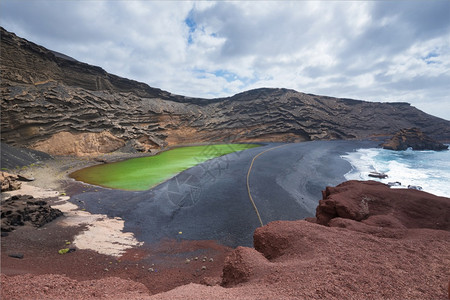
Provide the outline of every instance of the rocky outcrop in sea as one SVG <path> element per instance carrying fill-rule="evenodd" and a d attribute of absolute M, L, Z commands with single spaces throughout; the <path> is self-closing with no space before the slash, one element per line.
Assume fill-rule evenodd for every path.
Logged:
<path fill-rule="evenodd" d="M 402 129 L 398 132 L 387 142 L 382 144 L 382 146 L 384 149 L 400 151 L 410 148 L 414 150 L 431 150 L 438 151 L 447 150 L 448 146 L 441 143 L 433 139 L 427 135 L 422 132 L 419 128 L 409 128 L 407 129 Z"/>

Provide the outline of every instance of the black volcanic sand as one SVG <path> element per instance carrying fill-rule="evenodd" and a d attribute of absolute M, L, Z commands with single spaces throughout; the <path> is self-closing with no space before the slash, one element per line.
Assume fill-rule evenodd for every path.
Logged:
<path fill-rule="evenodd" d="M 17 168 L 44 161 L 53 158 L 49 154 L 42 152 L 34 150 L 15 147 L 2 142 L 0 146 L 1 150 L 1 168 L 10 169 Z"/>
<path fill-rule="evenodd" d="M 223 244 L 231 247 L 242 246 L 253 246 L 253 231 L 260 226 L 256 213 L 249 199 L 246 184 L 246 176 L 253 157 L 263 151 L 280 145 L 284 146 L 264 153 L 255 160 L 250 177 L 250 190 L 264 224 L 276 220 L 295 220 L 314 216 L 318 201 L 322 198 L 321 192 L 327 186 L 334 186 L 346 180 L 344 176 L 351 168 L 350 164 L 339 156 L 360 148 L 376 147 L 378 143 L 370 141 L 315 141 L 291 144 L 271 144 L 213 159 L 183 172 L 166 182 L 148 191 L 134 192 L 108 189 L 81 184 L 70 184 L 66 192 L 72 196 L 70 201 L 92 213 L 102 213 L 112 217 L 119 217 L 125 220 L 125 231 L 133 232 L 138 240 L 148 243 L 154 243 L 162 239 L 216 240 Z M 80 193 L 81 186 L 85 192 Z"/>

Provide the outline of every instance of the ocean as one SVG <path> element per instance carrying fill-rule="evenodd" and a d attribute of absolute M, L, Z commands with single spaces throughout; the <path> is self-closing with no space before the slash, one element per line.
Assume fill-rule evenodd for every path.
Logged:
<path fill-rule="evenodd" d="M 420 186 L 423 191 L 434 194 L 439 196 L 450 197 L 450 150 L 444 151 L 414 151 L 410 149 L 403 151 L 397 151 L 387 150 L 380 148 L 370 148 L 366 149 L 360 149 L 342 156 L 340 156 L 351 163 L 353 169 L 344 176 L 348 180 L 376 180 L 387 184 L 390 182 L 400 182 L 402 185 L 394 188 L 406 188 L 410 185 L 415 186 Z M 369 177 L 368 174 L 373 171 L 387 174 L 389 178 L 381 179 Z"/>

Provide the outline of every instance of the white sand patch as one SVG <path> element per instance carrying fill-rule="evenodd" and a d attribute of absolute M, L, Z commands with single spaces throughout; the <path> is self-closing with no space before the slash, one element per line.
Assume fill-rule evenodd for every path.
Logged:
<path fill-rule="evenodd" d="M 60 221 L 62 225 L 69 226 L 87 225 L 87 229 L 75 237 L 73 243 L 79 249 L 93 250 L 99 253 L 119 257 L 128 249 L 133 247 L 142 245 L 143 243 L 136 240 L 131 232 L 123 232 L 124 224 L 124 220 L 117 218 L 110 218 L 106 215 L 100 214 L 93 214 L 78 209 L 76 205 L 69 202 L 51 206 L 63 211 L 66 218 Z M 62 200 L 66 197 L 59 197 Z"/>
<path fill-rule="evenodd" d="M 139 246 L 143 244 L 142 242 L 138 242 L 130 232 L 124 233 L 122 231 L 124 227 L 124 221 L 119 218 L 109 219 L 111 218 L 104 218 L 106 219 L 99 220 L 88 226 L 88 230 L 75 237 L 74 244 L 80 249 L 91 249 L 103 254 L 115 256 L 121 256 L 126 250 L 135 246 Z"/>
<path fill-rule="evenodd" d="M 35 198 L 54 198 L 58 197 L 58 202 L 50 207 L 61 210 L 65 216 L 54 221 L 63 226 L 74 226 L 87 225 L 87 230 L 74 237 L 74 243 L 78 249 L 90 249 L 106 255 L 119 256 L 128 249 L 143 244 L 135 239 L 132 233 L 123 233 L 124 220 L 117 218 L 110 218 L 106 215 L 100 214 L 92 214 L 86 211 L 80 210 L 77 205 L 67 202 L 71 198 L 56 190 L 62 191 L 62 181 L 69 180 L 68 175 L 77 169 L 99 163 L 90 159 L 83 159 L 71 157 L 60 157 L 53 160 L 49 160 L 38 166 L 29 167 L 25 170 L 18 171 L 24 176 L 36 178 L 34 182 L 23 182 L 19 190 L 2 193 L 1 197 L 8 197 L 16 195 L 31 195 Z M 130 155 L 118 153 L 117 158 L 130 158 Z"/>
<path fill-rule="evenodd" d="M 134 238 L 133 233 L 127 232 L 123 233 L 124 224 L 124 220 L 117 218 L 110 218 L 106 215 L 100 214 L 92 214 L 86 211 L 80 210 L 77 205 L 69 202 L 70 197 L 66 196 L 60 196 L 60 192 L 54 190 L 46 189 L 34 186 L 28 182 L 24 182 L 19 190 L 11 191 L 3 194 L 7 197 L 18 195 L 31 195 L 35 198 L 51 198 L 58 197 L 58 202 L 50 207 L 63 211 L 65 217 L 57 220 L 62 226 L 72 226 L 87 225 L 87 229 L 75 237 L 73 243 L 77 248 L 82 249 L 94 250 L 102 254 L 114 256 L 120 256 L 128 249 L 133 247 L 142 245 L 143 243 L 138 241 Z"/>
<path fill-rule="evenodd" d="M 61 194 L 57 191 L 42 188 L 34 186 L 28 182 L 22 182 L 21 188 L 17 190 L 5 192 L 4 193 L 6 197 L 17 195 L 31 195 L 35 198 L 39 199 L 40 198 L 47 198 L 56 197 L 60 195 Z"/>

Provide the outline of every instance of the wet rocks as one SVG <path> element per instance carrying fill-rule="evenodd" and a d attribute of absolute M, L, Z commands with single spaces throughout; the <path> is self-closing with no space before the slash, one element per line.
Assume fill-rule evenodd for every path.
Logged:
<path fill-rule="evenodd" d="M 449 147 L 437 141 L 436 141 L 425 134 L 418 128 L 410 128 L 406 129 L 402 129 L 395 134 L 390 140 L 385 143 L 381 145 L 384 149 L 399 151 L 406 150 L 411 147 L 414 150 L 431 150 L 438 151 L 447 150 Z"/>
<path fill-rule="evenodd" d="M 33 196 L 25 195 L 18 195 L 1 201 L 1 205 L 2 209 L 1 214 L 1 232 L 9 232 L 13 230 L 18 226 L 31 225 L 36 227 L 40 227 L 60 216 L 63 214 L 60 210 L 51 208 L 47 202 L 48 201 L 33 198 Z"/>

